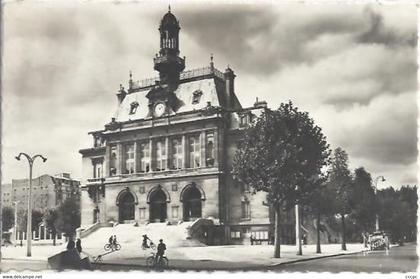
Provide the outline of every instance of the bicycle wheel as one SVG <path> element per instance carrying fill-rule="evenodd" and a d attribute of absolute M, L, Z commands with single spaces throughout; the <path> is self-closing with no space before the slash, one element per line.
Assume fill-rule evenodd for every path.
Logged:
<path fill-rule="evenodd" d="M 109 251 L 111 249 L 111 245 L 110 244 L 106 244 L 104 247 L 105 252 L 106 251 Z"/>
<path fill-rule="evenodd" d="M 146 263 L 147 267 L 153 267 L 154 263 L 154 256 L 150 256 L 146 259 Z"/>
<path fill-rule="evenodd" d="M 115 246 L 115 250 L 120 250 L 121 249 L 121 245 L 120 244 L 116 244 Z"/>
<path fill-rule="evenodd" d="M 166 257 L 162 257 L 160 263 L 161 267 L 164 268 L 168 267 L 169 263 L 169 261 Z"/>

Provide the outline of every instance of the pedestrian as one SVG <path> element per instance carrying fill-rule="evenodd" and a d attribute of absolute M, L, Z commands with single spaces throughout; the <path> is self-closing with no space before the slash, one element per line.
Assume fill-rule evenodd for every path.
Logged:
<path fill-rule="evenodd" d="M 67 250 L 71 250 L 75 248 L 75 242 L 70 238 L 67 244 Z"/>
<path fill-rule="evenodd" d="M 147 235 L 145 233 L 143 236 L 142 248 L 145 249 L 150 248 L 150 247 L 147 242 L 148 238 L 149 239 Z"/>
<path fill-rule="evenodd" d="M 76 242 L 76 248 L 79 253 L 79 255 L 82 251 L 81 240 L 79 237 Z"/>
<path fill-rule="evenodd" d="M 166 249 L 166 245 L 163 243 L 163 239 L 161 239 L 160 238 L 159 243 L 157 247 L 157 251 L 155 261 L 155 263 L 160 263 L 161 260 L 164 255 Z"/>
<path fill-rule="evenodd" d="M 251 234 L 250 239 L 251 245 L 254 245 L 254 239 L 252 235 Z"/>

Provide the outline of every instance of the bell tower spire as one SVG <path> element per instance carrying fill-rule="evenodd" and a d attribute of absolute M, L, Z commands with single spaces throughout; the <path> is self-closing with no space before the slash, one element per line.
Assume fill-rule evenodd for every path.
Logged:
<path fill-rule="evenodd" d="M 160 35 L 160 49 L 159 53 L 154 60 L 154 69 L 158 71 L 159 73 L 161 83 L 176 87 L 179 81 L 180 73 L 184 70 L 185 66 L 185 59 L 179 57 L 179 31 L 180 29 L 179 22 L 176 18 L 171 12 L 170 5 L 168 11 L 163 17 L 161 21 L 159 29 Z"/>

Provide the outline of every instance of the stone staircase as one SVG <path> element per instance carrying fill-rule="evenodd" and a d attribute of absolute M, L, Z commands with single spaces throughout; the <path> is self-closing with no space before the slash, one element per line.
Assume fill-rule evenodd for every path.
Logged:
<path fill-rule="evenodd" d="M 129 246 L 134 245 L 138 248 L 141 244 L 143 239 L 142 237 L 145 233 L 156 245 L 159 241 L 159 239 L 163 239 L 165 243 L 168 247 L 189 247 L 206 246 L 199 237 L 196 237 L 197 232 L 202 224 L 210 225 L 208 221 L 201 221 L 205 219 L 200 219 L 193 222 L 183 222 L 179 224 L 175 224 L 169 225 L 165 223 L 154 223 L 138 225 L 134 223 L 128 224 L 116 224 L 113 226 L 97 226 L 88 233 L 81 234 L 82 242 L 90 247 L 102 248 L 107 242 L 111 235 L 116 235 L 117 241 L 123 246 Z"/>

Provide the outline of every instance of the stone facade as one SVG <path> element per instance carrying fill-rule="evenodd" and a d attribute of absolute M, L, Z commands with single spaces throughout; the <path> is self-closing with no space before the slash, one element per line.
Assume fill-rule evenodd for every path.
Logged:
<path fill-rule="evenodd" d="M 267 107 L 266 103 L 257 101 L 253 107 L 243 109 L 236 95 L 234 85 L 235 73 L 228 67 L 223 73 L 215 68 L 212 59 L 208 67 L 183 72 L 186 58 L 179 58 L 178 40 L 179 24 L 173 13 L 169 12 L 163 17 L 159 30 L 161 49 L 154 59 L 155 68 L 159 73 L 159 77 L 136 82 L 130 77 L 127 90 L 121 85 L 117 94 L 118 108 L 114 118 L 101 130 L 91 132 L 94 147 L 79 150 L 82 155 L 83 172 L 81 205 L 83 227 L 99 222 L 135 222 L 142 224 L 153 222 L 170 222 L 189 221 L 203 218 L 213 220 L 215 225 L 222 231 L 225 243 L 246 243 L 252 234 L 264 239 L 270 238 L 271 232 L 269 208 L 263 205 L 266 199 L 265 193 L 251 194 L 245 185 L 241 185 L 233 179 L 231 172 L 233 158 L 244 129 Z"/>
<path fill-rule="evenodd" d="M 74 197 L 80 200 L 80 182 L 71 178 L 69 173 L 64 173 L 53 176 L 45 174 L 32 179 L 32 207 L 34 210 L 38 210 L 42 212 L 50 208 L 54 208 L 60 204 L 69 197 Z M 8 199 L 4 206 L 14 207 L 14 202 L 18 201 L 17 208 L 26 210 L 27 208 L 28 195 L 29 191 L 29 179 L 13 179 L 9 187 L 3 188 L 3 197 Z"/>

